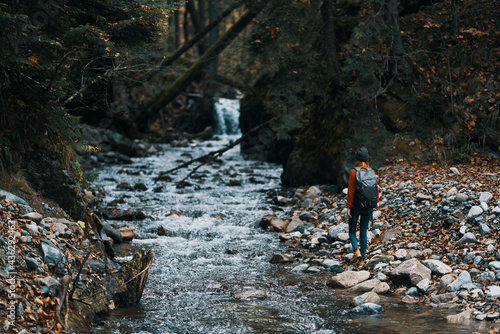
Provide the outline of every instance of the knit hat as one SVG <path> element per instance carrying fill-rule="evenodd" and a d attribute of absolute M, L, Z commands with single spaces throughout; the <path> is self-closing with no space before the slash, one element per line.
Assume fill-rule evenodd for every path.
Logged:
<path fill-rule="evenodd" d="M 363 162 L 369 160 L 370 157 L 367 148 L 363 147 L 361 147 L 356 153 L 356 159 L 357 161 L 361 161 Z"/>

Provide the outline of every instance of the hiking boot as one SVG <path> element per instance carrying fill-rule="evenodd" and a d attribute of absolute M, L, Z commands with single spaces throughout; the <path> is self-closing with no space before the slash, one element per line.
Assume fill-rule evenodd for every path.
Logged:
<path fill-rule="evenodd" d="M 363 260 L 362 258 L 357 262 L 357 266 L 359 267 L 363 267 L 365 264 L 364 258 Z"/>
<path fill-rule="evenodd" d="M 357 261 L 361 258 L 361 254 L 359 249 L 356 249 L 353 254 L 353 256 L 351 260 L 349 261 L 352 263 L 356 262 Z"/>

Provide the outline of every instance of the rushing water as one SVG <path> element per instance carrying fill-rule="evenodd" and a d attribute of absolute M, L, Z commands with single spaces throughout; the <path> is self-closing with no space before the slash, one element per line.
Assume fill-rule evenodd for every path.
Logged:
<path fill-rule="evenodd" d="M 396 298 L 383 297 L 381 303 L 387 309 L 379 316 L 354 316 L 346 314 L 353 296 L 343 291 L 328 289 L 324 283 L 330 274 L 309 274 L 292 272 L 293 265 L 269 264 L 272 254 L 287 252 L 285 246 L 279 242 L 277 235 L 260 230 L 255 226 L 264 214 L 272 212 L 283 214 L 269 204 L 266 195 L 266 191 L 279 189 L 281 168 L 273 164 L 242 160 L 238 148 L 231 149 L 219 160 L 198 170 L 195 178 L 188 179 L 192 186 L 178 189 L 173 182 L 156 182 L 152 179 L 159 173 L 190 159 L 220 148 L 237 137 L 223 136 L 219 139 L 195 143 L 186 148 L 177 148 L 164 145 L 162 154 L 142 159 L 135 159 L 133 164 L 124 166 L 110 166 L 102 168 L 94 185 L 104 190 L 104 204 L 123 196 L 125 201 L 121 208 L 139 209 L 146 213 L 147 220 L 132 223 L 138 228 L 133 243 L 117 245 L 116 251 L 123 256 L 130 256 L 136 248 L 154 249 L 155 257 L 141 302 L 133 307 L 117 309 L 93 328 L 95 333 L 422 333 L 471 333 L 471 328 L 478 325 L 458 326 L 443 323 L 441 312 L 415 307 L 396 305 Z M 260 300 L 236 300 L 233 295 L 245 290 L 265 290 L 268 298 Z M 149 190 L 133 192 L 115 188 L 121 181 L 131 184 L 144 183 Z M 175 181 L 181 180 L 189 171 L 182 170 L 172 175 Z M 161 226 L 168 236 L 159 236 L 157 232 Z M 131 222 L 115 222 L 118 228 Z M 232 180 L 240 181 L 241 185 L 230 185 Z"/>

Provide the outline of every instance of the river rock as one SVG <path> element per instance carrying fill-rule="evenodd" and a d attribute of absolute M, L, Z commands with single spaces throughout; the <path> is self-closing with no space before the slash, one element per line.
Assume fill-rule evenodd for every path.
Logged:
<path fill-rule="evenodd" d="M 472 280 L 469 272 L 465 270 L 460 273 L 460 275 L 455 280 L 446 287 L 446 290 L 450 292 L 457 291 L 472 284 Z"/>
<path fill-rule="evenodd" d="M 394 258 L 398 260 L 403 260 L 407 258 L 408 257 L 408 253 L 406 249 L 400 249 L 394 253 Z"/>
<path fill-rule="evenodd" d="M 477 206 L 472 206 L 467 215 L 467 219 L 470 220 L 474 220 L 474 219 L 482 214 L 483 214 L 484 210 L 479 206 L 475 205 Z"/>
<path fill-rule="evenodd" d="M 54 266 L 60 263 L 65 263 L 65 257 L 63 253 L 50 241 L 45 239 L 40 239 L 41 243 L 41 246 L 43 254 L 43 260 L 49 267 Z"/>
<path fill-rule="evenodd" d="M 376 293 L 372 291 L 368 291 L 368 292 L 354 298 L 353 301 L 353 305 L 358 306 L 366 303 L 370 303 L 379 304 L 380 302 L 380 298 L 377 293 Z"/>
<path fill-rule="evenodd" d="M 488 267 L 490 268 L 494 268 L 496 270 L 500 270 L 500 261 L 491 261 L 490 263 L 489 261 Z"/>
<path fill-rule="evenodd" d="M 358 284 L 354 286 L 349 289 L 350 291 L 359 292 L 365 292 L 372 291 L 378 294 L 386 294 L 390 289 L 389 285 L 388 284 L 377 279 L 371 279 L 366 281 L 365 281 Z"/>
<path fill-rule="evenodd" d="M 392 270 L 390 274 L 392 281 L 396 284 L 402 284 L 406 286 L 415 286 L 422 280 L 426 278 L 429 279 L 431 278 L 431 270 L 425 266 L 416 259 L 412 257 L 412 259 L 403 262 L 399 266 Z"/>
<path fill-rule="evenodd" d="M 444 263 L 438 260 L 433 259 L 430 259 L 423 261 L 423 264 L 431 270 L 432 274 L 439 275 L 441 276 L 452 272 L 452 268 Z"/>
<path fill-rule="evenodd" d="M 40 214 L 36 212 L 32 212 L 25 214 L 21 216 L 21 219 L 28 219 L 34 221 L 35 223 L 39 223 L 43 218 L 44 217 Z"/>
<path fill-rule="evenodd" d="M 438 304 L 443 303 L 448 303 L 452 301 L 457 295 L 457 293 L 455 292 L 447 292 L 449 293 L 437 294 L 431 294 L 431 296 L 430 297 L 433 302 Z"/>
<path fill-rule="evenodd" d="M 429 288 L 430 284 L 430 280 L 427 278 L 425 278 L 419 282 L 416 286 L 420 292 L 426 293 Z"/>
<path fill-rule="evenodd" d="M 438 291 L 443 291 L 447 289 L 445 288 L 455 280 L 455 278 L 453 274 L 447 274 L 441 277 L 438 289 Z"/>
<path fill-rule="evenodd" d="M 61 286 L 60 282 L 56 279 L 50 276 L 48 276 L 43 279 L 43 284 L 48 287 L 49 291 L 49 294 L 54 297 L 54 296 L 58 296 L 57 295 Z"/>
<path fill-rule="evenodd" d="M 390 262 L 394 260 L 394 256 L 388 255 L 374 255 L 366 264 L 366 266 L 369 268 L 374 268 L 377 264 L 382 263 L 386 263 Z"/>
<path fill-rule="evenodd" d="M 482 224 L 481 223 L 479 227 L 479 231 L 481 235 L 481 236 L 485 236 L 487 234 L 491 232 L 491 228 L 487 225 L 483 223 Z"/>
<path fill-rule="evenodd" d="M 287 226 L 287 225 L 286 221 L 276 217 L 271 220 L 270 225 L 274 231 L 283 232 L 286 230 Z"/>
<path fill-rule="evenodd" d="M 348 233 L 348 225 L 346 224 L 338 224 L 340 225 L 335 225 L 329 228 L 328 232 L 328 236 L 333 240 L 336 240 L 339 233 Z"/>
<path fill-rule="evenodd" d="M 489 192 L 481 192 L 480 194 L 479 201 L 481 202 L 488 203 L 492 198 L 493 200 L 493 195 Z"/>
<path fill-rule="evenodd" d="M 383 311 L 383 307 L 381 305 L 373 303 L 364 303 L 364 304 L 357 306 L 349 312 L 352 314 L 363 315 L 372 315 L 381 313 Z"/>
<path fill-rule="evenodd" d="M 370 276 L 370 272 L 366 271 L 346 271 L 337 275 L 332 277 L 327 281 L 327 285 L 332 288 L 349 288 L 354 286 L 362 282 L 367 280 Z"/>
<path fill-rule="evenodd" d="M 298 219 L 294 218 L 296 219 L 292 219 L 288 224 L 285 231 L 287 233 L 289 233 L 293 231 L 299 226 L 305 223 L 302 220 Z"/>
<path fill-rule="evenodd" d="M 462 193 L 458 193 L 455 198 L 456 201 L 460 202 L 464 202 L 468 201 L 469 197 L 466 194 Z"/>
<path fill-rule="evenodd" d="M 486 296 L 493 298 L 499 298 L 500 296 L 500 286 L 492 285 L 490 287 L 489 285 L 486 291 Z"/>
<path fill-rule="evenodd" d="M 117 229 L 117 230 L 121 235 L 123 242 L 129 242 L 133 240 L 135 235 L 135 229 L 137 229 L 133 226 L 124 226 Z"/>
<path fill-rule="evenodd" d="M 382 243 L 386 243 L 389 242 L 398 235 L 401 234 L 401 230 L 399 229 L 387 229 L 382 232 L 380 236 L 381 240 Z"/>
<path fill-rule="evenodd" d="M 105 223 L 106 224 L 103 224 L 102 228 L 106 235 L 114 241 L 114 243 L 119 244 L 123 242 L 122 236 L 120 232 L 109 224 Z"/>
<path fill-rule="evenodd" d="M 293 262 L 293 258 L 290 255 L 286 254 L 276 254 L 274 255 L 273 255 L 270 261 L 270 263 L 289 263 Z"/>
<path fill-rule="evenodd" d="M 469 232 L 468 232 L 459 240 L 458 240 L 455 246 L 458 247 L 464 245 L 464 244 L 473 243 L 477 242 L 477 240 L 473 233 Z"/>
<path fill-rule="evenodd" d="M 473 315 L 475 311 L 474 309 L 470 309 L 462 312 L 458 314 L 453 315 L 449 315 L 445 318 L 447 322 L 452 323 L 462 323 L 469 320 L 473 318 Z"/>

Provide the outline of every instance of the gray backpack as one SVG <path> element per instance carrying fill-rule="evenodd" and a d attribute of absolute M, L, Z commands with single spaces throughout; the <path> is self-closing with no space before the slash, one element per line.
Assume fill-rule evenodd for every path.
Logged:
<path fill-rule="evenodd" d="M 370 167 L 366 168 L 355 168 L 356 172 L 356 184 L 354 200 L 354 206 L 366 208 L 373 208 L 377 207 L 377 177 Z"/>

